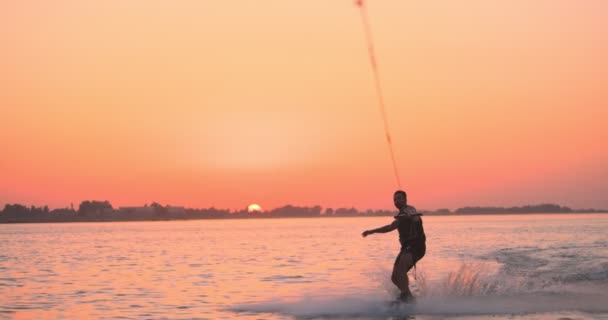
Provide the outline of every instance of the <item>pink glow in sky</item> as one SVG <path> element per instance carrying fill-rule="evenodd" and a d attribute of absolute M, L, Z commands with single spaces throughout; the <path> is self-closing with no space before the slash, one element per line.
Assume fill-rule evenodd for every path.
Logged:
<path fill-rule="evenodd" d="M 87 199 L 108 199 L 116 206 L 156 202 L 195 207 L 243 208 L 254 202 L 267 209 L 287 204 L 331 207 L 390 208 L 395 184 L 378 108 L 359 14 L 352 1 L 143 1 L 5 1 L 0 6 L 0 202 L 61 207 Z M 608 32 L 608 1 L 431 1 L 367 0 L 397 158 L 403 184 L 415 206 L 428 209 L 474 205 L 517 205 L 550 202 L 577 207 L 608 207 Z"/>

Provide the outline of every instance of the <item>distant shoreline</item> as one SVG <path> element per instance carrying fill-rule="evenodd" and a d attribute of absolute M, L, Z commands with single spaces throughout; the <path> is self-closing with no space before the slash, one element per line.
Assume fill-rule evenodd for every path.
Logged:
<path fill-rule="evenodd" d="M 48 206 L 40 207 L 33 206 L 29 207 L 19 204 L 6 204 L 4 208 L 0 213 L 0 223 L 52 223 L 75 222 L 111 222 L 134 221 L 163 221 L 186 220 L 227 219 L 265 219 L 288 218 L 324 218 L 347 217 L 369 217 L 392 216 L 396 215 L 396 210 L 370 210 L 361 211 L 353 207 L 349 208 L 324 208 L 320 206 L 304 207 L 289 205 L 262 212 L 250 212 L 246 209 L 235 211 L 224 209 L 208 208 L 198 209 L 159 204 L 155 202 L 143 206 L 114 208 L 109 201 L 86 200 L 80 203 L 77 210 L 72 207 L 68 208 L 49 210 Z M 559 214 L 608 213 L 608 210 L 586 209 L 573 209 L 555 204 L 540 204 L 517 207 L 485 207 L 471 206 L 459 208 L 453 211 L 446 208 L 432 211 L 424 210 L 419 210 L 423 215 L 432 216 L 504 215 Z"/>
<path fill-rule="evenodd" d="M 306 216 L 293 216 L 289 217 L 283 216 L 269 216 L 262 213 L 257 213 L 246 216 L 223 217 L 207 218 L 209 217 L 189 218 L 172 218 L 164 219 L 160 218 L 136 219 L 105 219 L 101 218 L 95 219 L 83 219 L 55 220 L 51 219 L 47 220 L 28 220 L 10 221 L 0 220 L 0 224 L 24 224 L 47 223 L 96 223 L 119 222 L 156 222 L 179 221 L 208 220 L 246 220 L 253 219 L 257 220 L 270 219 L 316 219 L 351 218 L 367 218 L 390 217 L 394 215 L 370 215 L 362 214 L 358 215 Z M 516 215 L 520 216 L 531 215 L 571 215 L 594 214 L 608 214 L 608 210 L 604 211 L 582 212 L 539 212 L 517 213 L 471 213 L 457 214 L 453 213 L 449 214 L 443 213 L 424 213 L 423 216 L 430 217 L 438 216 L 445 217 L 484 216 L 507 216 Z"/>

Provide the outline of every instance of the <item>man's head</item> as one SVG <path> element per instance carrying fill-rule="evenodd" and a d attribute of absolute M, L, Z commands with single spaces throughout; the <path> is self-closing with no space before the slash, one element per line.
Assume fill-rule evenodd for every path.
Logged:
<path fill-rule="evenodd" d="M 394 194 L 394 203 L 396 208 L 401 209 L 407 207 L 407 195 L 405 191 L 401 190 L 397 190 Z"/>

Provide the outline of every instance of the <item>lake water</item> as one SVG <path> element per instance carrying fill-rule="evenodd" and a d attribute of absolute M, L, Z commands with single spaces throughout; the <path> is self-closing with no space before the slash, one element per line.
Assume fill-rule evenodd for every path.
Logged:
<path fill-rule="evenodd" d="M 212 220 L 156 222 L 34 224 L 0 225 L 0 319 L 377 319 L 484 319 L 491 316 L 496 319 L 608 319 L 608 215 L 596 214 L 573 215 L 527 215 L 440 217 L 423 217 L 427 238 L 427 254 L 410 275 L 417 301 L 416 305 L 391 307 L 389 303 L 397 294 L 389 279 L 392 265 L 399 248 L 397 233 L 377 234 L 362 239 L 361 231 L 391 223 L 392 217 L 229 220 Z"/>

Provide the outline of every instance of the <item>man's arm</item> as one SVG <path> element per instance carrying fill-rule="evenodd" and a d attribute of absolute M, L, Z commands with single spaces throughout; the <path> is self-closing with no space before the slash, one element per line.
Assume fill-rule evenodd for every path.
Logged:
<path fill-rule="evenodd" d="M 394 220 L 391 224 L 375 229 L 369 230 L 364 231 L 362 234 L 363 237 L 366 237 L 368 235 L 375 233 L 386 233 L 394 230 L 397 229 L 398 225 L 398 220 Z"/>

